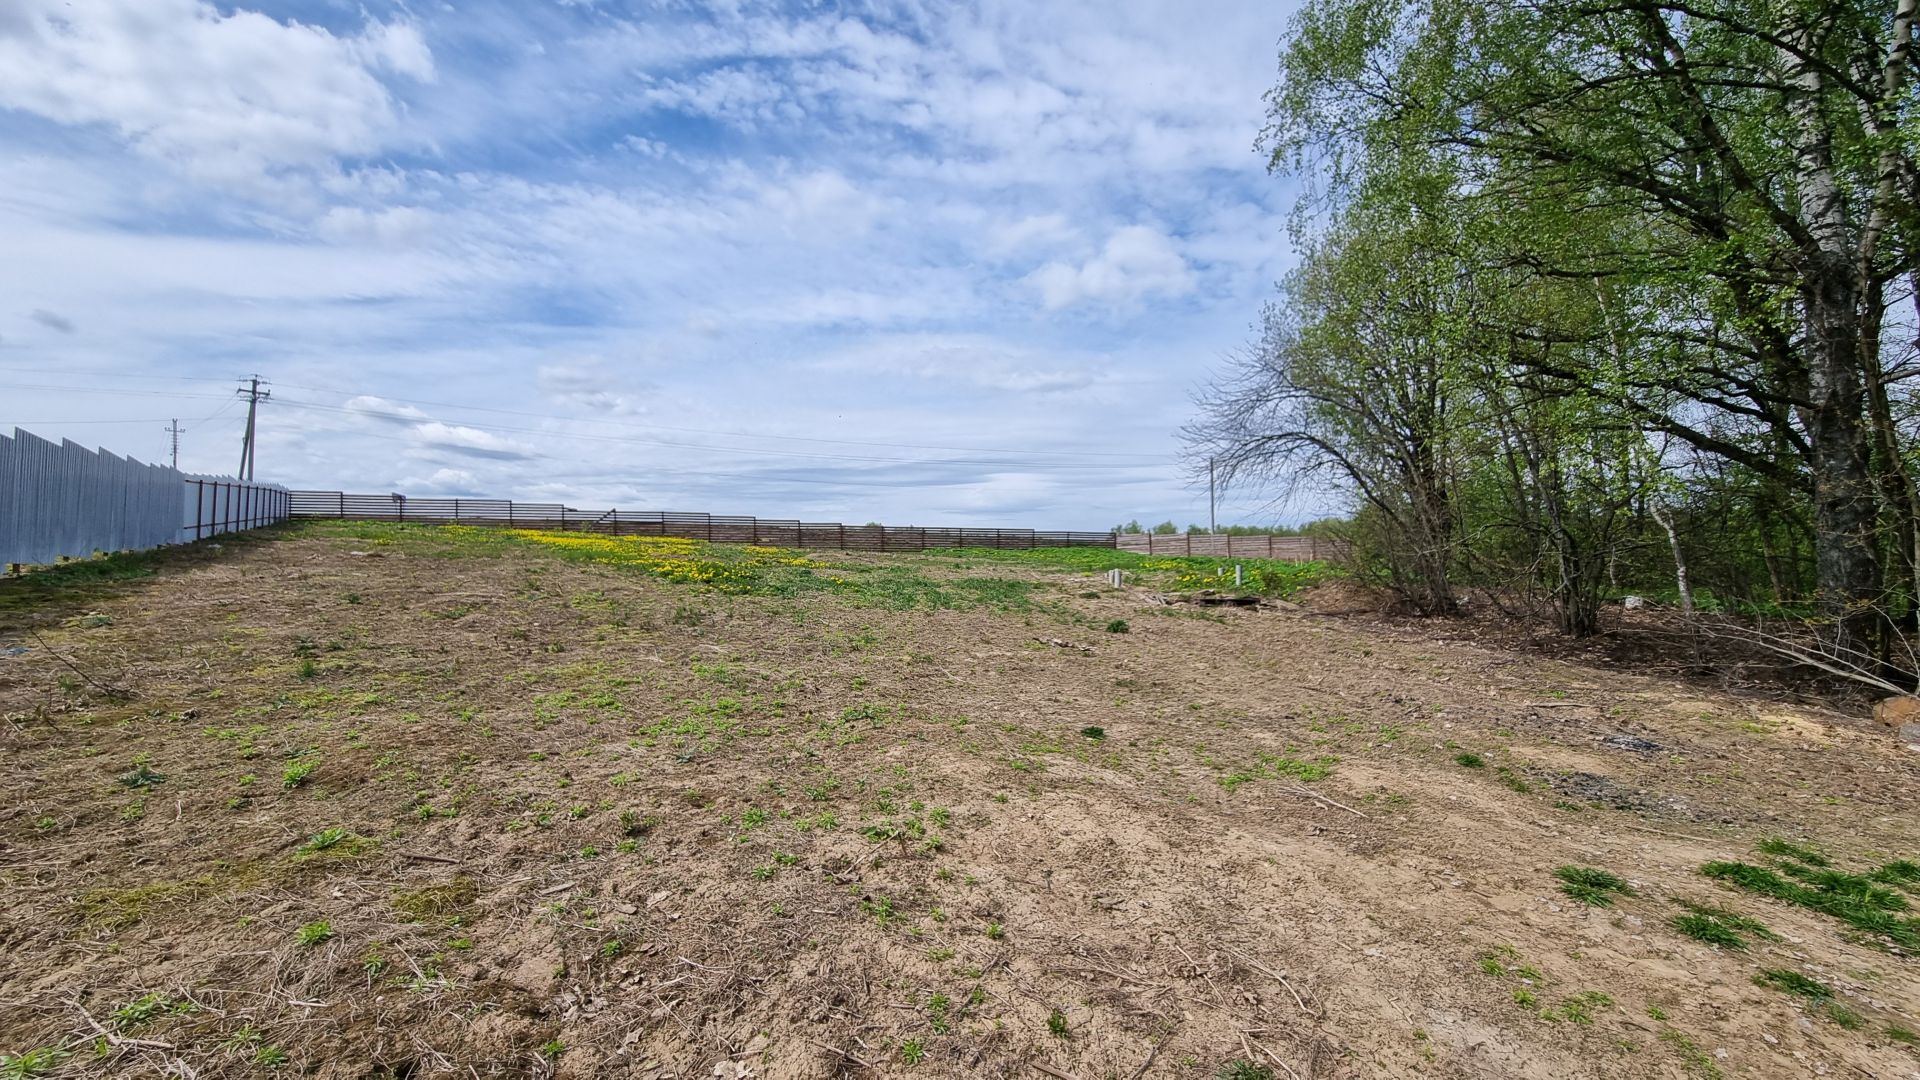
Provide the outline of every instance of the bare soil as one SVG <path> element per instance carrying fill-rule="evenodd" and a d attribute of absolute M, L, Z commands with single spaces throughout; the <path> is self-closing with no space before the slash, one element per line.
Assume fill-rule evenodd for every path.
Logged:
<path fill-rule="evenodd" d="M 1419 626 L 1316 612 L 1169 609 L 1090 575 L 920 556 L 826 556 L 907 565 L 924 574 L 1037 578 L 1038 607 L 889 611 L 831 597 L 728 596 L 534 550 L 370 540 L 309 526 L 175 552 L 154 577 L 0 607 L 0 1055 L 46 1049 L 49 1076 L 1076 1077 L 1215 1077 L 1239 1061 L 1281 1077 L 1919 1077 L 1920 972 L 1914 959 L 1827 916 L 1721 885 L 1699 873 L 1708 860 L 1764 861 L 1755 844 L 1775 836 L 1817 846 L 1851 870 L 1920 855 L 1919 759 L 1855 716 L 1438 636 Z M 1779 933 L 1738 951 L 1676 932 L 1679 899 L 1729 908 Z M 1633 886 L 1609 908 L 1579 904 L 1557 888 L 1561 865 L 1610 869 Z M 1762 969 L 1795 970 L 1832 988 L 1842 1012 L 1755 983 Z"/>

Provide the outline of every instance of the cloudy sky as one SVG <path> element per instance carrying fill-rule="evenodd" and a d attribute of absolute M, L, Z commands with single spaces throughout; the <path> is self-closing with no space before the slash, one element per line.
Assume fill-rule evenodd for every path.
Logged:
<path fill-rule="evenodd" d="M 232 472 L 245 408 L 231 395 L 236 376 L 258 371 L 273 385 L 260 422 L 259 476 L 298 487 L 567 500 L 578 507 L 701 510 L 829 520 L 1099 528 L 1130 518 L 1205 521 L 1206 493 L 1186 482 L 1176 437 L 1194 387 L 1240 345 L 1293 255 L 1284 230 L 1291 192 L 1253 149 L 1289 6 L 1270 2 L 695 3 L 529 0 L 218 5 L 191 0 L 3 0 L 0 25 L 0 424 L 164 461 L 169 417 L 182 421 L 182 468 Z M 1273 521 L 1254 493 L 1232 493 L 1222 520 Z"/>

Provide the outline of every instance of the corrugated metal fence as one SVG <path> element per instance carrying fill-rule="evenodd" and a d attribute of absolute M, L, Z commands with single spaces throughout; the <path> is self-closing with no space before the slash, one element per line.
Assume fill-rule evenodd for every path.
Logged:
<path fill-rule="evenodd" d="M 1296 536 L 1248 535 L 1122 533 L 1117 535 L 1117 547 L 1122 550 L 1155 555 L 1181 555 L 1254 558 L 1301 562 L 1314 561 L 1339 561 L 1347 555 L 1346 547 L 1336 541 L 1316 537 Z"/>
<path fill-rule="evenodd" d="M 1113 533 L 1012 529 L 856 525 L 761 519 L 754 517 L 654 511 L 583 511 L 559 504 L 518 503 L 505 500 L 406 497 L 401 495 L 372 495 L 317 491 L 293 491 L 291 505 L 292 516 L 448 523 L 546 529 L 573 529 L 619 535 L 666 536 L 782 547 L 906 552 L 945 547 L 1026 548 L 1045 547 L 1114 547 Z"/>
<path fill-rule="evenodd" d="M 291 494 L 283 487 L 222 477 L 193 475 L 65 442 L 56 445 L 17 428 L 11 438 L 0 434 L 0 564 L 50 564 L 62 558 L 156 547 L 264 525 L 287 518 Z"/>

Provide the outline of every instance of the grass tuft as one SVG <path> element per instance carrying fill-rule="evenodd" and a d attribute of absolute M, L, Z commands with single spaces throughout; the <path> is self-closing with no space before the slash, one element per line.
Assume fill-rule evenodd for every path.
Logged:
<path fill-rule="evenodd" d="M 1573 866 L 1558 867 L 1553 874 L 1561 881 L 1560 890 L 1570 898 L 1590 906 L 1612 907 L 1615 894 L 1632 897 L 1636 893 L 1625 880 L 1610 872 L 1593 868 Z"/>

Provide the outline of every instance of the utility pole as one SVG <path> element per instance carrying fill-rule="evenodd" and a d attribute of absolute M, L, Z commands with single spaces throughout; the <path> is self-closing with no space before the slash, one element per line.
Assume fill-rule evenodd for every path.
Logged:
<path fill-rule="evenodd" d="M 1215 459 L 1209 458 L 1208 464 L 1209 474 L 1209 533 L 1217 533 L 1217 525 L 1215 505 Z"/>
<path fill-rule="evenodd" d="M 236 391 L 237 396 L 245 397 L 248 401 L 248 412 L 244 431 L 242 454 L 238 478 L 249 481 L 253 479 L 256 442 L 256 421 L 257 407 L 260 401 L 270 398 L 270 391 L 260 389 L 262 379 L 257 373 L 247 379 L 248 385 Z"/>
<path fill-rule="evenodd" d="M 178 466 L 178 456 L 180 428 L 176 417 L 170 421 L 169 431 L 171 438 L 171 447 L 170 451 L 171 467 L 177 470 Z"/>

